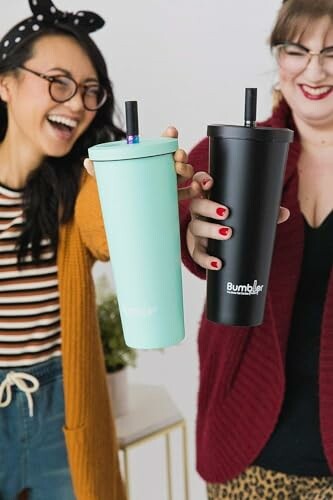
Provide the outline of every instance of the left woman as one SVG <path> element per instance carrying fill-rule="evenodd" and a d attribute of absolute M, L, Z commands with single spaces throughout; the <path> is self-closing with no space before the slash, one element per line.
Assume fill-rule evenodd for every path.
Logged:
<path fill-rule="evenodd" d="M 22 490 L 27 490 L 29 500 L 123 500 L 125 496 L 118 465 L 117 442 L 106 388 L 103 356 L 99 336 L 91 267 L 96 259 L 108 260 L 108 252 L 95 181 L 82 167 L 82 161 L 91 145 L 106 141 L 120 139 L 125 135 L 114 123 L 114 98 L 104 59 L 89 33 L 103 26 L 104 20 L 90 12 L 67 13 L 59 11 L 50 0 L 29 0 L 33 15 L 15 26 L 0 43 L 0 396 L 0 499 L 8 500 L 16 499 Z M 176 167 L 180 180 L 191 177 L 192 171 L 188 165 L 185 153 L 180 150 L 176 154 Z M 192 191 L 187 189 L 180 196 L 190 196 Z"/>

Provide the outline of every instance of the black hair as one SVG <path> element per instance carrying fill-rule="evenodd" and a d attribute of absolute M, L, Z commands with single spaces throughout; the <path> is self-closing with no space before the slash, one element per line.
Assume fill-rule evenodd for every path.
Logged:
<path fill-rule="evenodd" d="M 44 36 L 51 35 L 68 36 L 74 38 L 86 52 L 96 70 L 99 81 L 106 89 L 108 93 L 108 98 L 104 105 L 97 111 L 94 119 L 88 128 L 76 142 L 70 152 L 61 158 L 47 157 L 38 168 L 31 173 L 23 190 L 23 227 L 21 235 L 18 240 L 17 249 L 18 263 L 22 264 L 24 258 L 28 253 L 30 245 L 33 262 L 38 265 L 42 248 L 41 243 L 43 239 L 49 239 L 54 258 L 57 254 L 59 225 L 69 222 L 73 218 L 76 198 L 79 192 L 83 169 L 82 162 L 87 153 L 89 147 L 99 143 L 122 139 L 126 135 L 114 122 L 116 110 L 112 85 L 109 79 L 105 61 L 99 49 L 95 43 L 88 35 L 65 28 L 58 27 L 46 27 L 14 49 L 0 65 L 0 74 L 14 72 L 30 58 L 32 57 L 35 43 Z M 8 124 L 7 105 L 0 100 L 0 143 L 5 138 Z"/>

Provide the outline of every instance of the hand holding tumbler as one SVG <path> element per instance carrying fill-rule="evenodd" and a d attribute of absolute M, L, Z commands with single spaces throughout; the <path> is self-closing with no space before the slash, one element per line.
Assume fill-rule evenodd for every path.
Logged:
<path fill-rule="evenodd" d="M 233 229 L 232 238 L 224 241 L 210 239 L 208 243 L 208 253 L 222 260 L 222 268 L 218 271 L 207 271 L 207 318 L 213 322 L 238 326 L 255 326 L 261 324 L 263 320 L 270 269 L 283 184 L 283 180 L 289 145 L 293 138 L 293 133 L 290 129 L 256 127 L 256 89 L 246 89 L 245 114 L 245 126 L 223 125 L 208 125 L 209 147 L 209 171 L 214 180 L 210 196 L 210 200 L 226 205 L 229 209 L 228 225 Z"/>
<path fill-rule="evenodd" d="M 136 106 L 126 105 L 126 111 L 128 127 L 127 140 L 100 144 L 89 149 L 89 156 L 94 162 L 95 172 L 112 265 L 125 340 L 127 345 L 139 349 L 163 348 L 180 342 L 184 337 L 184 324 L 178 208 L 177 181 L 173 157 L 178 145 L 177 139 L 166 138 L 150 139 L 139 139 L 136 120 L 130 114 Z"/>

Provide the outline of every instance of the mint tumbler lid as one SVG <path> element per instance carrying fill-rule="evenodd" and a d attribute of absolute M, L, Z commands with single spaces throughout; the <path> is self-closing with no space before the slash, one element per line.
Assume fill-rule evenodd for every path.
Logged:
<path fill-rule="evenodd" d="M 132 159 L 155 156 L 173 153 L 178 149 L 178 139 L 172 138 L 165 138 L 161 137 L 156 139 L 141 139 L 139 144 L 127 144 L 127 140 L 110 142 L 99 144 L 88 149 L 90 159 L 94 161 L 110 161 Z"/>

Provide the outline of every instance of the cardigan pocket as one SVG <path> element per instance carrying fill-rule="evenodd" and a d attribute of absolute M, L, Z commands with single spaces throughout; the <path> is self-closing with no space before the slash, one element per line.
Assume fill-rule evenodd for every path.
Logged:
<path fill-rule="evenodd" d="M 63 426 L 63 430 L 65 437 L 67 448 L 74 444 L 75 445 L 80 445 L 84 444 L 84 437 L 86 429 L 86 424 L 83 424 L 79 426 L 74 428 L 68 428 L 67 426 Z"/>
<path fill-rule="evenodd" d="M 124 486 L 122 482 L 118 464 L 118 455 L 117 450 L 108 450 L 105 456 L 101 456 L 100 452 L 104 445 L 101 441 L 96 439 L 89 424 L 84 424 L 76 428 L 63 427 L 67 447 L 68 457 L 76 500 L 126 500 Z"/>
<path fill-rule="evenodd" d="M 201 379 L 198 401 L 199 413 L 204 414 L 215 414 L 216 408 L 224 405 L 232 390 L 242 364 L 246 351 L 251 332 L 250 328 L 238 327 L 228 327 L 210 322 L 204 315 L 199 334 L 200 373 Z M 209 335 L 206 334 L 209 327 L 210 329 Z"/>
<path fill-rule="evenodd" d="M 65 426 L 63 428 L 65 439 L 72 480 L 74 490 L 77 500 L 88 500 L 97 498 L 92 493 L 94 490 L 91 483 L 91 474 L 88 465 L 88 459 L 87 426 L 84 424 L 80 426 L 72 429 Z"/>

